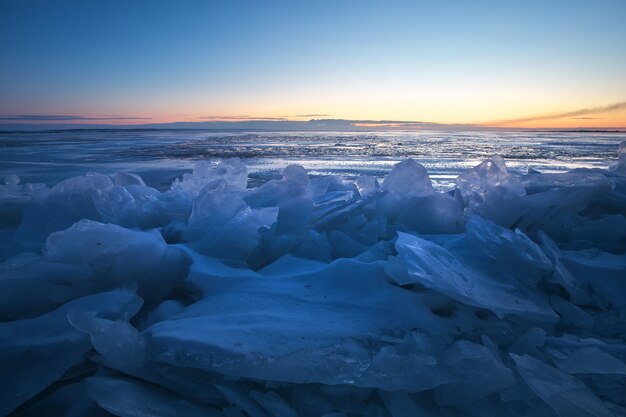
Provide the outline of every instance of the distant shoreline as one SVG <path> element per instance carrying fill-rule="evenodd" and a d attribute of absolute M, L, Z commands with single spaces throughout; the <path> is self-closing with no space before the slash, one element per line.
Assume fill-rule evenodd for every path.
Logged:
<path fill-rule="evenodd" d="M 310 128 L 258 128 L 250 127 L 228 128 L 196 127 L 134 127 L 124 126 L 116 127 L 112 126 L 104 127 L 94 127 L 48 128 L 38 129 L 30 124 L 26 129 L 4 129 L 0 125 L 0 135 L 7 134 L 34 133 L 49 133 L 87 131 L 99 132 L 97 131 L 113 131 L 155 132 L 162 131 L 201 131 L 224 132 L 235 132 L 248 131 L 271 132 L 359 132 L 365 133 L 370 132 L 408 132 L 441 131 L 452 131 L 456 132 L 465 131 L 474 131 L 478 132 L 495 131 L 509 132 L 513 131 L 526 132 L 565 133 L 610 133 L 621 134 L 626 133 L 626 128 L 612 129 L 541 129 L 519 128 L 502 128 L 476 127 L 464 129 L 454 128 L 399 129 L 389 128 L 366 129 L 362 128 Z"/>

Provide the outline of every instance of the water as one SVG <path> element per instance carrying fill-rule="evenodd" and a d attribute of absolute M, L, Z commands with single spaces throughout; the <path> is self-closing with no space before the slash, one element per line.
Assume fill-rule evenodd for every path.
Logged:
<path fill-rule="evenodd" d="M 488 156 L 499 154 L 505 158 L 509 168 L 523 172 L 531 167 L 543 172 L 559 172 L 581 167 L 606 168 L 615 160 L 619 142 L 626 139 L 626 133 L 501 131 L 463 132 L 429 131 L 411 132 L 386 131 L 366 132 L 292 132 L 184 130 L 75 130 L 73 131 L 0 133 L 0 178 L 13 174 L 20 176 L 23 182 L 43 182 L 49 185 L 89 171 L 108 173 L 126 171 L 140 174 L 149 185 L 165 190 L 175 177 L 191 170 L 196 160 L 219 157 L 240 157 L 248 167 L 252 183 L 259 183 L 278 176 L 281 169 L 290 164 L 301 164 L 313 175 L 337 174 L 349 179 L 365 174 L 382 178 L 394 164 L 405 158 L 414 158 L 428 169 L 435 187 L 440 190 L 452 187 L 456 176 L 468 167 L 475 166 Z"/>

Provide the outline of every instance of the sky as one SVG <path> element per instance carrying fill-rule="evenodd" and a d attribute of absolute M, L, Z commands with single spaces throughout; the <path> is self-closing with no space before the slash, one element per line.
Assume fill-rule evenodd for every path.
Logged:
<path fill-rule="evenodd" d="M 143 124 L 147 123 L 275 120 L 344 119 L 390 123 L 396 121 L 422 122 L 426 125 L 468 125 L 541 128 L 626 128 L 626 0 L 557 1 L 311 1 L 119 1 L 115 0 L 65 1 L 0 0 L 0 123 L 27 123 Z"/>

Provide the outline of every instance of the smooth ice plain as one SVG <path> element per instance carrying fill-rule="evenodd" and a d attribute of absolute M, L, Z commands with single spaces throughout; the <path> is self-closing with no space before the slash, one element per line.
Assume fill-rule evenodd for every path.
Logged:
<path fill-rule="evenodd" d="M 301 165 L 286 165 L 279 177 L 251 186 L 247 167 L 239 158 L 203 160 L 164 190 L 149 187 L 138 174 L 89 172 L 51 184 L 23 183 L 17 175 L 7 176 L 0 190 L 0 415 L 93 416 L 366 417 L 467 416 L 625 416 L 626 406 L 626 142 L 619 147 L 609 169 L 583 168 L 551 173 L 510 171 L 503 158 L 494 155 L 461 172 L 447 191 L 434 186 L 427 169 L 412 158 L 401 160 L 382 181 L 373 176 L 310 175 Z"/>

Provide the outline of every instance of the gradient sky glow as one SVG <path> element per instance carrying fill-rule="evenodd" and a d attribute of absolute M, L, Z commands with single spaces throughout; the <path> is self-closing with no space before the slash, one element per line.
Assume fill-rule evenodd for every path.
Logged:
<path fill-rule="evenodd" d="M 55 116 L 72 116 L 77 123 L 133 123 L 278 118 L 297 120 L 324 118 L 379 120 L 410 120 L 449 124 L 474 124 L 509 127 L 626 127 L 626 0 L 555 1 L 409 1 L 405 2 L 361 1 L 270 2 L 250 1 L 55 1 L 1 0 L 0 5 L 0 120 L 34 123 Z"/>

